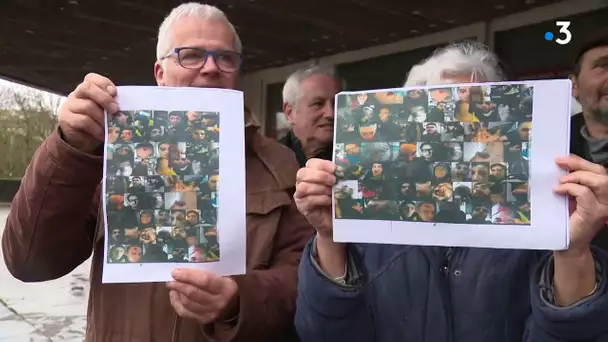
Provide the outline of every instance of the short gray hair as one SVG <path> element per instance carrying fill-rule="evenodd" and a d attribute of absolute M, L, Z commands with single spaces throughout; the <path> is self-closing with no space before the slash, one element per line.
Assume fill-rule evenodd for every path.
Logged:
<path fill-rule="evenodd" d="M 195 2 L 188 2 L 180 5 L 174 8 L 164 20 L 160 26 L 158 34 L 157 48 L 156 50 L 157 60 L 160 60 L 168 54 L 172 50 L 171 33 L 171 28 L 181 19 L 188 16 L 194 16 L 201 19 L 217 20 L 225 24 L 234 34 L 234 48 L 238 53 L 242 53 L 242 44 L 234 26 L 230 22 L 222 10 L 214 6 Z"/>
<path fill-rule="evenodd" d="M 288 77 L 284 85 L 282 94 L 283 96 L 283 103 L 287 103 L 291 105 L 295 105 L 299 98 L 300 94 L 300 88 L 303 81 L 309 77 L 315 75 L 326 75 L 332 77 L 338 81 L 335 70 L 334 68 L 317 65 L 312 66 L 304 69 L 300 69 L 296 71 Z"/>
<path fill-rule="evenodd" d="M 471 75 L 471 82 L 499 82 L 505 79 L 498 57 L 486 46 L 476 41 L 463 41 L 465 42 L 453 43 L 443 48 L 437 49 L 429 58 L 411 68 L 404 86 L 420 86 L 438 84 L 443 83 L 448 75 Z"/>

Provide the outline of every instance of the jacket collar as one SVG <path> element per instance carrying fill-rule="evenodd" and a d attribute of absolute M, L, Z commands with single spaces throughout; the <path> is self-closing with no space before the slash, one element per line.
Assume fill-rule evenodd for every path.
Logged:
<path fill-rule="evenodd" d="M 247 146 L 250 141 L 251 141 L 252 137 L 259 133 L 260 125 L 255 118 L 249 108 L 245 107 L 244 115 L 245 123 L 245 141 Z"/>
<path fill-rule="evenodd" d="M 308 158 L 307 158 L 302 149 L 302 146 L 300 141 L 290 129 L 284 139 L 285 145 L 291 149 L 294 153 L 300 167 L 304 167 Z"/>

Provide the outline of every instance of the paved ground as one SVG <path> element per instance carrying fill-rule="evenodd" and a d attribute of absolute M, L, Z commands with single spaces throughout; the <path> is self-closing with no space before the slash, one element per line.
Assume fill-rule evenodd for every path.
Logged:
<path fill-rule="evenodd" d="M 84 336 L 86 311 L 88 292 L 88 283 L 89 265 L 88 261 L 63 278 L 56 280 L 42 283 L 26 284 L 12 277 L 1 259 L 0 264 L 0 342 L 77 341 L 83 341 Z M 8 209 L 0 206 L 0 237 L 3 232 Z"/>

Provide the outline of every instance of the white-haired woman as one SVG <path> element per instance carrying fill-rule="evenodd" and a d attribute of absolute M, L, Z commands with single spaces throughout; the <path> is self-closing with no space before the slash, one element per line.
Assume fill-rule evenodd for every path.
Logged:
<path fill-rule="evenodd" d="M 405 86 L 419 86 L 443 84 L 458 83 L 498 82 L 504 80 L 504 75 L 497 56 L 484 45 L 474 41 L 466 41 L 452 44 L 437 50 L 429 57 L 413 67 L 408 74 Z"/>
<path fill-rule="evenodd" d="M 578 206 L 570 221 L 572 241 L 571 250 L 552 253 L 535 251 L 335 243 L 332 238 L 331 189 L 336 181 L 334 174 L 336 167 L 331 161 L 312 159 L 298 173 L 295 197 L 299 209 L 317 230 L 316 238 L 304 250 L 299 272 L 299 291 L 296 324 L 302 342 L 330 341 L 385 342 L 402 341 L 417 342 L 462 341 L 473 342 L 490 341 L 513 342 L 608 341 L 608 329 L 604 323 L 608 314 L 608 296 L 605 284 L 608 280 L 605 272 L 596 271 L 595 264 L 608 266 L 608 255 L 598 250 L 592 255 L 589 243 L 594 233 L 593 223 L 601 214 L 584 214 L 597 207 L 597 201 L 590 190 L 577 197 Z M 480 43 L 467 42 L 450 45 L 439 50 L 410 71 L 406 85 L 427 85 L 468 82 L 500 81 L 504 78 L 496 56 Z M 566 157 L 563 164 L 574 165 L 573 157 Z M 456 214 L 441 208 L 441 214 Z M 371 223 L 369 233 L 374 235 L 374 227 Z"/>

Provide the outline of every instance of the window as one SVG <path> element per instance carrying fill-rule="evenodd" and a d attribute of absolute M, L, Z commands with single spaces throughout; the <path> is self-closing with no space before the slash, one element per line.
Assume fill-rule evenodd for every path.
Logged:
<path fill-rule="evenodd" d="M 282 138 L 290 128 L 285 118 L 283 111 L 283 106 L 282 93 L 284 82 L 268 84 L 266 90 L 266 114 L 265 127 L 266 136 L 277 139 Z"/>

